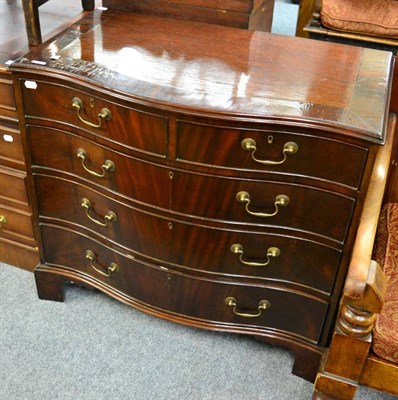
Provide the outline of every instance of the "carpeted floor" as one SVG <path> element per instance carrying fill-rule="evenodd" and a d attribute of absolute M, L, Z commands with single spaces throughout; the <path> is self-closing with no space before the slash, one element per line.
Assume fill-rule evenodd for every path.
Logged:
<path fill-rule="evenodd" d="M 312 391 L 311 384 L 291 374 L 293 358 L 287 350 L 258 342 L 249 337 L 230 334 L 223 334 L 188 328 L 152 317 L 122 304 L 99 292 L 71 286 L 67 288 L 65 303 L 42 301 L 37 298 L 33 274 L 4 264 L 0 265 L 0 400 L 9 400 L 272 400 L 310 400 Z M 362 388 L 357 399 L 368 400 L 385 400 L 394 398 Z"/>

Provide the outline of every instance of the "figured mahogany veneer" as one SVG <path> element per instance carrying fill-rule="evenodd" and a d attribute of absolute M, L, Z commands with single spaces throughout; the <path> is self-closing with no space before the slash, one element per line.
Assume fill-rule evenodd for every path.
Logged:
<path fill-rule="evenodd" d="M 32 271 L 39 261 L 37 244 L 33 233 L 32 214 L 26 192 L 26 168 L 22 147 L 12 79 L 8 67 L 8 63 L 29 51 L 22 5 L 22 1 L 0 1 L 0 8 L 1 21 L 0 26 L 0 185 L 0 221 L 4 216 L 7 222 L 0 224 L 0 261 L 5 263 Z M 43 9 L 40 16 L 43 34 L 48 38 L 68 26 L 73 17 L 76 21 L 76 15 L 81 13 L 81 5 L 78 1 L 66 2 L 59 0 L 52 0 L 49 4 L 50 8 Z"/>
<path fill-rule="evenodd" d="M 386 137 L 386 124 L 391 77 L 391 54 L 304 40 L 217 26 L 114 11 L 94 12 L 55 39 L 35 49 L 11 66 L 16 87 L 34 209 L 35 226 L 39 239 L 41 260 L 35 271 L 39 296 L 44 299 L 63 300 L 63 284 L 73 282 L 96 288 L 143 311 L 173 321 L 207 329 L 251 334 L 262 340 L 286 346 L 295 353 L 294 373 L 313 381 L 332 327 L 375 158 Z M 292 57 L 295 61 L 295 75 L 290 72 Z"/>

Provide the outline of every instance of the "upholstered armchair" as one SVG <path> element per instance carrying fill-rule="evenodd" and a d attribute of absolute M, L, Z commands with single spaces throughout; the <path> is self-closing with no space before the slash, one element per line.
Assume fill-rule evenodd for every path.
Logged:
<path fill-rule="evenodd" d="M 341 42 L 368 47 L 374 47 L 380 49 L 390 50 L 396 52 L 398 48 L 398 0 L 316 0 L 313 15 L 311 20 L 305 29 L 309 34 L 310 38 Z"/>
<path fill-rule="evenodd" d="M 390 135 L 376 159 L 377 168 L 371 178 L 371 183 L 366 198 L 341 300 L 341 306 L 330 346 L 323 359 L 315 383 L 314 400 L 347 400 L 354 399 L 358 384 L 398 396 L 398 179 L 396 163 L 398 154 L 397 149 L 397 139 L 393 147 L 394 135 L 398 133 L 396 128 L 397 116 L 391 113 L 389 127 Z"/>

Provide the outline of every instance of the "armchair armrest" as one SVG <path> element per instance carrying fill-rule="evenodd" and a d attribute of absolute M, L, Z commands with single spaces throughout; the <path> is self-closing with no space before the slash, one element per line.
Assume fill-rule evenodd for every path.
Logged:
<path fill-rule="evenodd" d="M 378 150 L 367 194 L 365 200 L 349 267 L 343 294 L 343 303 L 347 305 L 373 313 L 379 313 L 381 309 L 385 292 L 385 284 L 384 275 L 379 265 L 371 259 L 382 202 L 386 184 L 392 149 L 397 116 L 392 114 L 389 119 L 388 126 L 388 132 L 385 145 Z"/>

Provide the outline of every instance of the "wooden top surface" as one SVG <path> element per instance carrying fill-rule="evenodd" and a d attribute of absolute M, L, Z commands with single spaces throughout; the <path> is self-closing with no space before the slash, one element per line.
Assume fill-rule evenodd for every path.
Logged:
<path fill-rule="evenodd" d="M 315 124 L 377 142 L 383 142 L 389 98 L 392 63 L 392 57 L 390 53 L 311 40 L 184 21 L 113 11 L 95 10 L 58 37 L 35 49 L 11 67 L 12 71 L 29 68 L 47 75 L 55 71 L 81 81 L 85 81 L 145 103 L 155 103 L 164 107 L 183 108 L 189 112 L 233 117 L 239 119 L 274 119 L 292 123 Z M 34 64 L 33 60 L 46 63 L 42 65 Z"/>
<path fill-rule="evenodd" d="M 0 0 L 0 70 L 7 68 L 6 61 L 13 60 L 29 51 L 28 41 L 25 26 L 24 14 L 21 0 Z M 44 39 L 48 38 L 66 28 L 82 14 L 82 8 L 80 0 L 67 1 L 65 0 L 52 0 L 40 7 L 39 11 L 42 33 Z"/>

